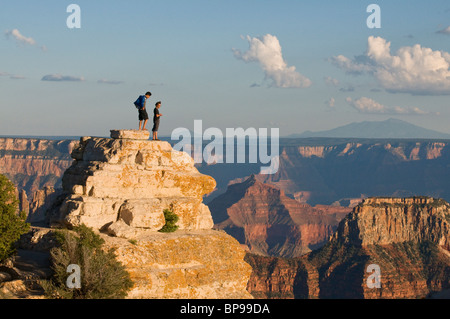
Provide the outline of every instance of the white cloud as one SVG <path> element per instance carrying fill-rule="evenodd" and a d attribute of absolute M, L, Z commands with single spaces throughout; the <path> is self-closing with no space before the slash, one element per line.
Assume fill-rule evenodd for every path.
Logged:
<path fill-rule="evenodd" d="M 69 81 L 75 81 L 77 82 L 86 80 L 82 77 L 79 77 L 56 74 L 50 74 L 48 75 L 44 75 L 46 76 L 42 77 L 41 81 L 54 81 L 58 82 Z"/>
<path fill-rule="evenodd" d="M 13 38 L 16 42 L 17 44 L 21 45 L 25 45 L 36 46 L 37 44 L 35 40 L 31 37 L 27 37 L 22 34 L 21 33 L 18 29 L 14 29 L 12 30 L 8 30 L 4 33 L 7 38 Z M 46 52 L 48 48 L 44 45 L 40 45 L 39 47 L 42 51 Z"/>
<path fill-rule="evenodd" d="M 326 105 L 330 108 L 334 108 L 335 106 L 336 101 L 335 98 L 331 97 L 333 98 L 330 98 L 330 100 L 326 102 Z"/>
<path fill-rule="evenodd" d="M 235 57 L 246 62 L 258 62 L 265 73 L 266 79 L 269 79 L 273 81 L 272 86 L 283 88 L 305 88 L 311 86 L 311 81 L 306 77 L 297 72 L 295 66 L 288 66 L 284 60 L 282 54 L 282 49 L 277 37 L 269 34 L 268 34 L 261 38 L 247 36 L 247 40 L 250 46 L 248 51 L 244 53 L 237 49 L 233 49 Z"/>
<path fill-rule="evenodd" d="M 5 33 L 5 35 L 8 37 L 13 37 L 18 43 L 30 45 L 35 45 L 36 43 L 36 42 L 33 38 L 22 35 L 18 29 L 14 29 L 10 31 L 8 29 Z"/>
<path fill-rule="evenodd" d="M 450 26 L 448 26 L 448 27 L 438 31 L 435 33 L 441 34 L 450 35 Z"/>
<path fill-rule="evenodd" d="M 405 107 L 396 106 L 392 107 L 381 104 L 372 99 L 365 97 L 361 97 L 360 99 L 354 100 L 348 96 L 346 101 L 355 109 L 362 113 L 383 114 L 398 114 L 413 115 L 413 114 L 417 115 L 430 114 L 416 107 L 411 108 Z"/>
<path fill-rule="evenodd" d="M 331 63 L 344 70 L 346 73 L 358 75 L 367 72 L 371 71 L 371 67 L 362 63 L 355 62 L 348 58 L 342 55 L 337 55 L 339 56 L 333 57 L 330 59 Z"/>
<path fill-rule="evenodd" d="M 336 79 L 329 76 L 328 76 L 324 78 L 325 83 L 328 85 L 335 86 L 335 87 L 339 85 L 339 80 Z"/>
<path fill-rule="evenodd" d="M 373 75 L 381 86 L 388 91 L 394 93 L 409 93 L 415 95 L 450 95 L 450 54 L 443 51 L 435 51 L 417 44 L 411 47 L 403 47 L 398 50 L 395 55 L 391 55 L 390 48 L 391 43 L 380 37 L 369 36 L 368 41 L 368 48 L 365 55 L 357 57 L 352 60 L 341 55 L 330 59 L 331 62 L 348 73 L 357 74 L 361 74 L 365 73 Z"/>

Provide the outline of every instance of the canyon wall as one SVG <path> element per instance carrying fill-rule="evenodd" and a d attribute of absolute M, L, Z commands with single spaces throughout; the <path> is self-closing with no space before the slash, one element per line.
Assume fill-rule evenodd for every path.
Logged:
<path fill-rule="evenodd" d="M 430 297 L 450 290 L 450 205 L 443 200 L 425 197 L 412 198 L 369 198 L 359 205 L 340 222 L 337 230 L 328 243 L 319 249 L 299 258 L 292 260 L 288 263 L 274 259 L 264 260 L 257 256 L 249 256 L 245 259 L 256 269 L 253 273 L 248 286 L 249 291 L 257 297 L 268 297 L 275 296 L 281 291 L 283 296 L 301 298 L 386 299 L 404 298 L 417 299 Z M 284 281 L 278 274 L 288 274 Z M 373 266 L 378 267 L 379 273 L 374 273 Z M 376 275 L 380 286 L 375 286 L 376 280 Z"/>
<path fill-rule="evenodd" d="M 351 212 L 351 208 L 335 206 L 323 206 L 313 207 L 286 196 L 282 190 L 268 184 L 264 184 L 257 180 L 255 175 L 253 175 L 243 182 L 230 185 L 226 193 L 221 195 L 208 204 L 213 216 L 215 227 L 224 230 L 248 248 L 251 253 L 267 256 L 291 257 L 297 257 L 316 249 L 325 244 L 337 227 L 340 220 L 346 215 Z"/>
<path fill-rule="evenodd" d="M 73 149 L 78 143 L 78 141 L 66 140 L 53 140 L 33 139 L 11 138 L 0 138 L 0 173 L 8 177 L 16 186 L 20 190 L 24 190 L 27 194 L 28 198 L 32 198 L 35 192 L 46 187 L 61 187 L 61 178 L 65 170 L 71 165 L 73 161 L 70 155 Z"/>
<path fill-rule="evenodd" d="M 280 143 L 280 169 L 275 175 L 258 175 L 260 164 L 243 163 L 225 164 L 196 164 L 199 172 L 213 177 L 217 183 L 216 189 L 204 199 L 206 204 L 225 192 L 232 181 L 242 182 L 253 174 L 261 181 L 283 190 L 285 194 L 302 202 L 315 206 L 319 204 L 339 204 L 346 206 L 357 203 L 363 198 L 378 196 L 405 197 L 423 195 L 450 201 L 450 168 L 446 165 L 450 159 L 450 149 L 449 142 L 444 140 L 428 140 L 386 139 L 382 140 L 366 139 L 342 139 L 322 138 L 288 139 L 281 138 Z M 30 201 L 34 192 L 46 186 L 60 188 L 62 173 L 73 163 L 69 153 L 79 141 L 55 141 L 32 139 L 8 138 L 0 138 L 0 172 L 10 178 L 20 190 L 24 189 Z"/>

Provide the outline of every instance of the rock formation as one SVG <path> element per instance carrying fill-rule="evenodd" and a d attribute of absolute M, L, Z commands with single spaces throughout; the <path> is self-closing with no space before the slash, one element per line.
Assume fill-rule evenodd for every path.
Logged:
<path fill-rule="evenodd" d="M 365 246 L 374 245 L 388 245 L 406 242 L 417 242 L 428 241 L 436 244 L 446 250 L 450 252 L 450 205 L 446 202 L 442 200 L 426 197 L 415 197 L 413 198 L 370 198 L 365 200 L 352 211 L 342 222 L 333 236 L 333 240 L 341 243 Z"/>
<path fill-rule="evenodd" d="M 336 228 L 340 220 L 352 210 L 350 208 L 325 206 L 315 207 L 301 203 L 286 196 L 284 192 L 273 186 L 261 183 L 253 175 L 244 182 L 230 185 L 226 193 L 216 198 L 208 205 L 212 213 L 216 228 L 222 229 L 248 247 L 250 252 L 266 256 L 297 257 L 309 252 L 325 244 Z"/>
<path fill-rule="evenodd" d="M 423 197 L 413 198 L 370 198 L 354 208 L 353 212 L 342 220 L 336 232 L 324 247 L 289 262 L 266 261 L 267 268 L 254 271 L 249 283 L 249 291 L 256 296 L 273 296 L 277 292 L 282 291 L 284 295 L 302 298 L 342 298 L 346 299 L 361 298 L 407 298 L 416 299 L 430 297 L 450 289 L 450 254 L 449 250 L 450 228 L 450 205 L 443 200 Z M 379 287 L 370 286 L 368 282 L 373 280 L 374 272 L 370 268 L 371 264 L 380 268 Z M 286 286 L 280 287 L 279 273 L 291 274 L 285 282 Z M 246 257 L 250 264 L 255 265 L 254 258 Z M 264 287 L 264 283 L 279 283 L 277 285 Z"/>
<path fill-rule="evenodd" d="M 6 175 L 16 186 L 20 191 L 25 190 L 29 199 L 33 197 L 34 192 L 39 190 L 47 186 L 56 188 L 60 187 L 62 174 L 72 163 L 70 156 L 72 150 L 78 142 L 71 140 L 53 140 L 16 138 L 0 138 L 0 174 Z"/>
<path fill-rule="evenodd" d="M 299 258 L 290 258 L 268 257 L 251 254 L 247 254 L 245 258 L 246 262 L 252 266 L 253 271 L 248 284 L 247 290 L 257 299 L 306 299 L 308 296 L 307 274 L 301 261 Z"/>
<path fill-rule="evenodd" d="M 112 139 L 88 137 L 82 138 L 78 147 L 73 150 L 72 155 L 75 161 L 63 176 L 63 187 L 67 195 L 53 219 L 53 224 L 59 223 L 70 228 L 82 224 L 102 232 L 106 247 L 115 249 L 118 260 L 124 264 L 135 284 L 128 298 L 251 298 L 245 288 L 252 269 L 244 260 L 245 252 L 237 241 L 223 232 L 212 230 L 213 222 L 209 209 L 202 202 L 202 197 L 214 189 L 215 183 L 213 178 L 199 173 L 189 155 L 172 149 L 169 143 L 150 141 L 148 132 L 138 131 L 111 131 Z M 166 224 L 163 210 L 167 209 L 179 216 L 178 231 L 168 234 L 157 232 Z"/>
<path fill-rule="evenodd" d="M 75 162 L 63 175 L 63 190 L 70 194 L 63 203 L 60 220 L 70 227 L 82 224 L 97 229 L 109 228 L 112 232 L 124 224 L 130 227 L 158 231 L 165 223 L 163 209 L 169 209 L 180 217 L 178 224 L 181 230 L 212 229 L 213 223 L 209 210 L 202 202 L 202 196 L 214 190 L 215 182 L 213 178 L 199 173 L 195 167 L 192 158 L 186 153 L 174 151 L 169 143 L 148 141 L 148 132 L 137 136 L 138 133 L 132 131 L 118 132 L 112 131 L 112 135 L 118 138 L 82 138 L 79 145 L 72 153 Z"/>

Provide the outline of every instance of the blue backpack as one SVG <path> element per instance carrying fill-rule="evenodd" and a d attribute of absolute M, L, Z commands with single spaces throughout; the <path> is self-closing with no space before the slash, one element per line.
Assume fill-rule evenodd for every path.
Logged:
<path fill-rule="evenodd" d="M 145 98 L 146 97 L 142 95 L 138 97 L 138 98 L 134 103 L 135 107 L 138 109 L 140 109 L 144 107 Z"/>

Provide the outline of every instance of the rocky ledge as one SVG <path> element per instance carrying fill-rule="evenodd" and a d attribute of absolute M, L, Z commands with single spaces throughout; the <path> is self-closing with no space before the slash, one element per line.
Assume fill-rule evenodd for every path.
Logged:
<path fill-rule="evenodd" d="M 354 209 L 352 213 L 347 216 L 339 226 L 338 230 L 333 236 L 336 240 L 354 243 L 364 246 L 369 245 L 383 245 L 413 241 L 413 242 L 428 241 L 433 242 L 450 252 L 450 207 L 448 203 L 441 199 L 426 197 L 396 198 L 388 198 L 380 197 L 366 199 Z"/>
<path fill-rule="evenodd" d="M 148 140 L 148 131 L 125 131 L 115 130 L 110 133 L 114 138 L 83 137 L 78 147 L 71 154 L 75 160 L 73 164 L 63 175 L 63 188 L 69 195 L 64 201 L 59 214 L 53 221 L 72 227 L 82 224 L 100 230 L 108 229 L 114 235 L 117 231 L 126 236 L 126 228 L 132 235 L 135 229 L 157 231 L 165 225 L 163 210 L 169 209 L 179 216 L 178 226 L 180 230 L 212 229 L 213 221 L 208 207 L 202 203 L 203 196 L 214 190 L 216 183 L 212 177 L 200 174 L 194 166 L 193 159 L 186 153 L 173 150 L 168 142 Z"/>
<path fill-rule="evenodd" d="M 63 177 L 63 190 L 67 194 L 51 218 L 51 224 L 70 228 L 83 224 L 101 233 L 107 248 L 114 248 L 118 259 L 123 263 L 135 284 L 128 298 L 223 298 L 232 299 L 253 297 L 245 290 L 252 270 L 244 260 L 245 252 L 235 239 L 223 232 L 212 230 L 213 222 L 209 209 L 203 202 L 203 196 L 215 189 L 216 183 L 213 178 L 199 173 L 192 158 L 188 154 L 173 150 L 169 143 L 161 141 L 151 141 L 147 131 L 133 131 L 113 130 L 110 138 L 87 137 L 81 138 L 79 145 L 72 153 L 74 161 Z M 167 208 L 179 217 L 178 230 L 172 233 L 159 232 L 166 222 L 164 212 Z"/>

